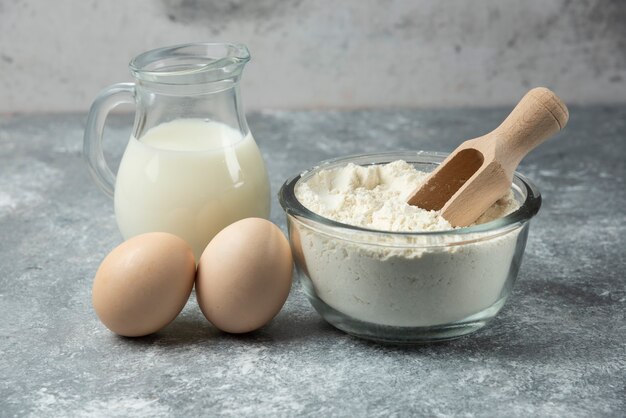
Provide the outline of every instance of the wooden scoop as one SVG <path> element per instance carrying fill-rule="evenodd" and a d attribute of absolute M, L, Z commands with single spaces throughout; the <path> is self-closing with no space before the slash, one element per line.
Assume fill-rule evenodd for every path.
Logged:
<path fill-rule="evenodd" d="M 559 98 L 547 88 L 539 87 L 531 90 L 526 94 L 499 127 L 484 136 L 465 141 L 448 156 L 411 195 L 407 203 L 428 210 L 440 210 L 443 216 L 453 226 L 467 226 L 471 224 L 510 189 L 514 172 L 519 163 L 526 154 L 551 136 L 565 127 L 569 117 L 568 109 Z"/>

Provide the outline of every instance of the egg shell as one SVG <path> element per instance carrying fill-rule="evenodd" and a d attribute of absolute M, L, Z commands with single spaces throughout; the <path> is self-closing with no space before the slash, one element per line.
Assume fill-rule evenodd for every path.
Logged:
<path fill-rule="evenodd" d="M 196 279 L 196 297 L 201 310 L 207 319 L 220 330 L 232 333 L 241 333 L 253 331 L 268 323 L 280 310 L 288 297 L 292 282 L 293 262 L 289 243 L 279 228 L 268 220 L 257 218 L 247 218 L 231 224 L 218 233 L 207 246 L 199 261 Z"/>
<path fill-rule="evenodd" d="M 163 328 L 176 318 L 186 303 L 192 290 L 195 276 L 195 260 L 191 248 L 183 239 L 168 233 L 155 232 L 139 235 L 128 240 L 112 250 L 101 263 L 93 282 L 92 295 L 93 306 L 102 323 L 113 332 L 123 336 L 133 337 L 151 334 Z"/>

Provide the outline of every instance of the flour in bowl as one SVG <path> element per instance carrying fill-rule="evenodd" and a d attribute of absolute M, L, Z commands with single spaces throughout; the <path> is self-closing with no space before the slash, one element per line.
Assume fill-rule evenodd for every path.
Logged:
<path fill-rule="evenodd" d="M 324 217 L 346 224 L 379 230 L 399 232 L 438 231 L 454 229 L 437 211 L 428 211 L 405 203 L 411 192 L 426 179 L 428 173 L 418 171 L 410 163 L 399 160 L 383 165 L 358 166 L 352 163 L 337 169 L 319 171 L 311 178 L 297 187 L 295 191 L 297 199 L 311 211 Z M 509 194 L 498 201 L 484 214 L 475 223 L 480 224 L 502 217 L 518 209 L 519 205 L 510 191 Z"/>
<path fill-rule="evenodd" d="M 352 319 L 368 323 L 397 327 L 428 327 L 494 315 L 502 305 L 517 274 L 527 231 L 527 222 L 497 233 L 469 235 L 460 234 L 428 236 L 357 232 L 321 227 L 290 218 L 290 232 L 296 263 L 305 280 L 305 289 L 311 298 L 317 298 L 336 311 Z M 441 231 L 454 229 L 438 212 L 425 210 L 406 204 L 407 195 L 424 180 L 426 175 L 405 161 L 396 161 L 388 164 L 363 166 L 351 164 L 329 170 L 319 169 L 296 186 L 295 194 L 300 203 L 316 214 L 346 224 L 382 231 Z M 476 223 L 484 223 L 515 211 L 520 205 L 511 191 L 490 208 Z"/>

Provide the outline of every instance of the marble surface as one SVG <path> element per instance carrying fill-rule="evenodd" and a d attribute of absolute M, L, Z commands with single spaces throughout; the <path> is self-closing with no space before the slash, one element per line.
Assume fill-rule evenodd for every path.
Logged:
<path fill-rule="evenodd" d="M 306 300 L 297 281 L 283 310 L 269 325 L 254 333 L 238 336 L 220 333 L 205 320 L 192 297 L 181 315 L 163 331 L 143 339 L 117 338 L 99 323 L 91 305 L 91 280 L 103 256 L 120 241 L 110 200 L 91 182 L 81 155 L 85 115 L 0 115 L 0 411 L 0 416 L 182 416 L 205 415 L 240 416 L 525 416 L 612 417 L 624 415 L 626 394 L 626 210 L 626 106 L 572 108 L 570 125 L 559 137 L 543 145 L 525 159 L 519 170 L 536 182 L 545 199 L 539 215 L 533 220 L 525 256 L 513 295 L 499 316 L 479 333 L 450 342 L 412 347 L 385 346 L 352 338 L 324 323 Z M 268 165 L 274 194 L 286 177 L 323 159 L 355 153 L 407 149 L 449 151 L 462 139 L 478 136 L 496 125 L 507 109 L 479 110 L 404 110 L 341 112 L 259 112 L 248 117 Z M 107 157 L 117 161 L 130 131 L 130 118 L 119 116 L 110 119 L 107 134 Z M 274 196 L 272 219 L 284 229 L 283 215 Z"/>

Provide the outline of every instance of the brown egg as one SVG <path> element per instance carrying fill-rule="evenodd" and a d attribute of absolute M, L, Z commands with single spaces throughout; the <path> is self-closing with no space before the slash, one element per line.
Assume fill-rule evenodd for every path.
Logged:
<path fill-rule="evenodd" d="M 225 228 L 215 236 L 205 249 L 199 261 L 196 279 L 196 296 L 200 307 L 205 317 L 219 329 L 232 333 L 242 333 L 255 330 L 266 324 L 280 311 L 288 296 L 291 287 L 293 263 L 289 243 L 279 228 L 268 220 L 257 218 L 247 218 L 234 223 Z"/>
<path fill-rule="evenodd" d="M 102 323 L 112 331 L 120 335 L 132 337 L 148 335 L 161 329 L 170 323 L 180 313 L 187 301 L 192 289 L 196 270 L 193 252 L 184 240 L 172 234 L 156 232 L 144 234 L 131 238 L 112 250 L 102 262 L 96 274 L 92 291 L 93 306 Z"/>

